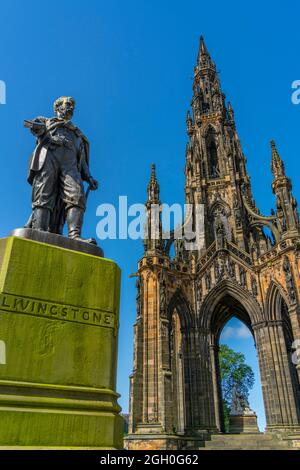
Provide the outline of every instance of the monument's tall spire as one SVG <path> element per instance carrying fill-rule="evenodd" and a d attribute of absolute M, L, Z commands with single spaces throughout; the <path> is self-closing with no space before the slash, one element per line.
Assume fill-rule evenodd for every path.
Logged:
<path fill-rule="evenodd" d="M 190 139 L 186 154 L 186 198 L 187 202 L 195 201 L 200 202 L 205 206 L 207 220 L 206 247 L 213 242 L 216 235 L 216 228 L 217 214 L 225 205 L 234 217 L 227 224 L 227 238 L 231 241 L 235 240 L 241 249 L 247 249 L 247 219 L 243 207 L 242 186 L 251 201 L 252 197 L 251 190 L 245 164 L 246 160 L 243 154 L 236 128 L 233 108 L 230 103 L 226 104 L 216 67 L 202 36 L 201 35 L 196 67 L 194 71 L 193 94 L 191 103 L 192 115 L 188 112 L 186 121 L 188 134 Z M 219 180 L 213 184 L 211 180 Z M 224 189 L 221 193 L 219 186 Z"/>
<path fill-rule="evenodd" d="M 152 234 L 160 219 L 159 186 L 153 165 L 148 191 L 147 211 L 149 223 L 144 255 L 138 264 L 137 316 L 135 324 L 134 359 L 133 373 L 131 378 L 129 435 L 126 440 L 128 449 L 166 449 L 199 448 L 199 441 L 209 434 L 214 435 L 225 431 L 218 354 L 222 329 L 232 315 L 245 323 L 254 335 L 262 383 L 268 433 L 299 433 L 300 419 L 300 403 L 299 390 L 300 368 L 291 363 L 294 340 L 300 338 L 299 317 L 300 282 L 298 277 L 300 236 L 295 200 L 292 196 L 290 180 L 286 177 L 283 163 L 273 143 L 272 150 L 273 189 L 277 199 L 277 214 L 265 215 L 261 214 L 254 201 L 244 156 L 234 120 L 234 112 L 230 103 L 226 104 L 215 66 L 202 37 L 194 75 L 192 104 L 186 116 L 188 138 L 185 160 L 185 196 L 187 216 L 183 225 L 183 238 L 178 238 L 179 230 L 172 231 L 166 239 L 166 232 L 155 238 Z M 254 447 L 265 440 L 258 432 L 255 415 L 239 397 L 240 415 L 232 414 L 229 421 L 229 432 L 252 432 L 256 439 Z M 231 433 L 228 446 L 237 438 Z M 209 436 L 208 446 L 212 445 L 213 439 Z M 155 210 L 150 216 L 150 210 L 154 205 Z"/>

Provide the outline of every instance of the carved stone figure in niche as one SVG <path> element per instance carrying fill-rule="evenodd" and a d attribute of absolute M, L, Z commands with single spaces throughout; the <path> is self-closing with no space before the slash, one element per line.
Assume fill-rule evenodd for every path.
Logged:
<path fill-rule="evenodd" d="M 233 199 L 233 205 L 234 209 L 235 209 L 239 207 L 238 199 L 236 194 L 234 194 Z"/>
<path fill-rule="evenodd" d="M 299 214 L 297 209 L 298 205 L 297 200 L 292 196 L 291 200 L 293 212 L 294 212 L 295 220 L 298 225 L 299 223 Z"/>
<path fill-rule="evenodd" d="M 244 269 L 245 268 L 240 267 L 239 271 L 240 277 L 240 282 L 241 286 L 245 287 L 246 283 L 246 273 Z"/>
<path fill-rule="evenodd" d="M 233 160 L 232 155 L 230 152 L 228 155 L 228 163 L 230 168 L 234 167 L 233 166 Z"/>
<path fill-rule="evenodd" d="M 253 277 L 251 277 L 251 284 L 252 292 L 255 297 L 258 295 L 258 291 L 257 282 L 255 278 Z"/>
<path fill-rule="evenodd" d="M 226 260 L 225 264 L 226 270 L 229 276 L 233 278 L 234 276 L 235 278 L 235 267 L 234 263 L 231 259 L 227 257 Z"/>
<path fill-rule="evenodd" d="M 213 105 L 213 110 L 217 112 L 222 110 L 222 99 L 219 93 L 217 92 L 213 95 L 212 99 Z"/>
<path fill-rule="evenodd" d="M 214 266 L 215 268 L 215 276 L 216 282 L 221 281 L 224 276 L 224 262 L 220 259 L 218 259 L 215 264 Z"/>
<path fill-rule="evenodd" d="M 285 273 L 286 286 L 289 294 L 290 299 L 292 302 L 296 301 L 296 294 L 295 290 L 293 277 L 290 264 L 288 257 L 285 257 L 283 265 L 283 269 Z"/>
<path fill-rule="evenodd" d="M 215 223 L 216 237 L 216 241 L 217 249 L 220 249 L 224 248 L 225 244 L 226 234 L 224 226 L 220 217 L 221 216 L 217 216 Z"/>
<path fill-rule="evenodd" d="M 176 257 L 178 261 L 183 262 L 185 259 L 185 251 L 184 240 L 182 239 L 176 239 L 175 246 Z"/>
<path fill-rule="evenodd" d="M 210 290 L 211 286 L 211 276 L 209 272 L 208 271 L 205 275 L 205 279 L 206 289 L 209 290 Z"/>
<path fill-rule="evenodd" d="M 195 284 L 196 293 L 196 297 L 197 307 L 198 308 L 202 300 L 202 284 L 201 279 L 198 279 Z"/>
<path fill-rule="evenodd" d="M 141 314 L 142 310 L 142 298 L 143 300 L 142 291 L 142 282 L 140 278 L 141 277 L 138 277 L 136 283 L 136 306 L 137 316 L 139 316 Z"/>
<path fill-rule="evenodd" d="M 241 226 L 242 218 L 240 206 L 236 193 L 234 196 L 234 200 L 233 205 L 235 214 L 236 222 L 237 226 Z"/>
<path fill-rule="evenodd" d="M 164 314 L 166 311 L 166 299 L 167 301 L 166 294 L 166 288 L 165 281 L 161 272 L 159 279 L 159 292 L 160 310 L 161 314 Z"/>

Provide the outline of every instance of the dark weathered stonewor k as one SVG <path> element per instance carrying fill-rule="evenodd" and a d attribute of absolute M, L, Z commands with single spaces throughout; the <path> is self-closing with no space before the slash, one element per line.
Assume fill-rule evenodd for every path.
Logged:
<path fill-rule="evenodd" d="M 186 148 L 185 183 L 185 202 L 193 206 L 193 222 L 195 222 L 196 204 L 204 204 L 205 228 L 204 245 L 200 250 L 188 251 L 182 240 L 175 240 L 175 258 L 169 254 L 173 240 L 151 239 L 151 223 L 143 257 L 138 264 L 138 289 L 134 349 L 134 363 L 131 381 L 129 433 L 126 446 L 131 449 L 192 448 L 203 446 L 205 439 L 211 439 L 211 446 L 257 446 L 269 448 L 294 442 L 300 430 L 300 391 L 299 386 L 300 364 L 295 361 L 294 341 L 300 338 L 300 281 L 300 239 L 297 203 L 291 192 L 291 182 L 285 173 L 284 165 L 272 141 L 272 155 L 273 191 L 276 197 L 276 211 L 267 216 L 260 214 L 253 198 L 246 162 L 236 128 L 233 109 L 222 91 L 215 65 L 202 38 L 194 74 L 192 112 L 187 114 L 187 129 L 189 140 Z M 222 435 L 224 424 L 218 353 L 220 335 L 225 323 L 234 315 L 248 326 L 254 336 L 260 370 L 267 425 L 267 435 L 227 437 Z M 235 430 L 257 430 L 255 416 L 247 412 L 230 420 Z M 159 185 L 153 168 L 148 190 L 147 212 L 154 204 L 160 205 Z M 286 439 L 280 443 L 272 439 L 277 432 Z"/>

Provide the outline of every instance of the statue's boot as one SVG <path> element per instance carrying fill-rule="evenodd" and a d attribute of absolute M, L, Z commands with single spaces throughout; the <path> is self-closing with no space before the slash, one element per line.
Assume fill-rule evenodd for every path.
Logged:
<path fill-rule="evenodd" d="M 49 230 L 50 216 L 50 210 L 46 208 L 39 207 L 35 207 L 33 211 L 31 225 L 32 223 L 32 228 L 36 230 L 47 231 Z"/>
<path fill-rule="evenodd" d="M 80 208 L 75 206 L 75 207 L 70 208 L 67 212 L 66 221 L 67 219 L 68 229 L 68 238 L 88 243 L 97 244 L 95 239 L 91 238 L 87 239 L 81 238 L 81 228 L 82 230 L 84 211 Z"/>

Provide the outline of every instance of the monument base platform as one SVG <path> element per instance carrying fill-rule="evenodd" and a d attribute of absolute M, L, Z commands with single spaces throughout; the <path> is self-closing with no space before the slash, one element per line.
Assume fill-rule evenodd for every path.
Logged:
<path fill-rule="evenodd" d="M 203 439 L 201 436 L 197 437 L 192 436 L 190 437 L 171 435 L 156 435 L 132 434 L 134 435 L 129 435 L 124 438 L 124 447 L 128 450 L 139 450 L 146 451 L 150 450 L 154 451 L 161 450 L 195 450 L 201 447 L 203 443 Z"/>
<path fill-rule="evenodd" d="M 116 384 L 116 372 L 120 271 L 114 262 L 93 255 L 18 237 L 0 239 L 0 448 L 12 449 L 35 448 L 72 448 L 121 449 L 123 445 L 123 421 L 117 401 Z"/>
<path fill-rule="evenodd" d="M 247 414 L 241 415 L 230 415 L 229 418 L 229 430 L 230 434 L 251 433 L 260 433 L 257 422 L 257 417 L 255 413 L 248 415 Z"/>
<path fill-rule="evenodd" d="M 199 438 L 193 436 L 189 437 L 172 435 L 143 435 L 133 434 L 128 436 L 124 439 L 125 443 L 125 448 L 129 450 L 153 451 L 164 450 L 201 450 L 205 451 L 228 450 L 300 450 L 300 439 L 295 436 L 280 436 L 270 433 L 255 433 L 227 434 L 219 433 L 208 435 L 201 440 L 200 435 Z"/>

